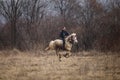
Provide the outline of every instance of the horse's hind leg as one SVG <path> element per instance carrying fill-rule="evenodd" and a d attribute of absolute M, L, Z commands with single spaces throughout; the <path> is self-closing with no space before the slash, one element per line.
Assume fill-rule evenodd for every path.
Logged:
<path fill-rule="evenodd" d="M 61 54 L 59 54 L 59 61 L 61 61 Z"/>
<path fill-rule="evenodd" d="M 56 54 L 58 57 L 58 50 L 56 48 Z"/>

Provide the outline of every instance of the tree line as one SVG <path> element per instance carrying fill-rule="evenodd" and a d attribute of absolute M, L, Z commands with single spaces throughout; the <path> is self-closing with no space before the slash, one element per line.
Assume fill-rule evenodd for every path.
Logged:
<path fill-rule="evenodd" d="M 0 29 L 0 49 L 6 49 L 17 48 L 21 50 L 39 49 L 43 49 L 47 45 L 50 40 L 55 40 L 53 39 L 59 38 L 59 33 L 61 29 L 62 26 L 66 26 L 67 29 L 69 33 L 75 32 L 77 33 L 78 41 L 79 41 L 77 49 L 80 51 L 81 50 L 89 50 L 108 51 L 120 51 L 120 1 L 118 0 L 0 0 L 0 15 L 4 17 L 5 19 L 5 24 L 1 24 Z"/>

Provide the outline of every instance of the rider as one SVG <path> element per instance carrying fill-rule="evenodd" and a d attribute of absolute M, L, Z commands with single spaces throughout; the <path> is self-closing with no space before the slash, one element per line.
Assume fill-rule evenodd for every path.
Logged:
<path fill-rule="evenodd" d="M 70 35 L 69 34 L 66 30 L 66 26 L 65 28 L 64 26 L 60 33 L 60 38 L 62 39 L 63 43 L 63 44 L 62 48 L 65 49 L 65 40 L 66 36 Z"/>

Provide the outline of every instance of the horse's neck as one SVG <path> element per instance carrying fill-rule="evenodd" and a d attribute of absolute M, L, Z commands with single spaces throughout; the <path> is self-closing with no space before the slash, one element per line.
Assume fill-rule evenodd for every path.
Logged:
<path fill-rule="evenodd" d="M 72 36 L 70 35 L 65 38 L 66 45 L 71 45 L 73 44 L 68 41 L 68 39 Z"/>
<path fill-rule="evenodd" d="M 67 40 L 72 36 L 70 35 L 66 37 L 65 40 L 65 41 L 69 41 Z"/>
<path fill-rule="evenodd" d="M 66 50 L 71 51 L 72 45 L 73 44 L 68 41 L 69 38 L 67 37 L 65 40 L 65 46 Z"/>

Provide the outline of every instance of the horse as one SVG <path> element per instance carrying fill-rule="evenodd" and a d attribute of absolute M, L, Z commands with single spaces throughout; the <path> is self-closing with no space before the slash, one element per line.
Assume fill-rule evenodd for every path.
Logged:
<path fill-rule="evenodd" d="M 55 50 L 56 51 L 56 55 L 59 56 L 59 61 L 61 61 L 61 58 L 62 54 L 58 53 L 60 50 L 65 51 L 66 51 L 66 55 L 65 53 L 63 56 L 67 58 L 68 57 L 71 55 L 71 50 L 74 43 L 78 43 L 78 42 L 77 38 L 76 33 L 73 33 L 71 34 L 65 38 L 65 50 L 63 50 L 63 41 L 61 39 L 57 39 L 50 41 L 48 47 L 45 48 L 45 51 L 51 50 Z"/>

